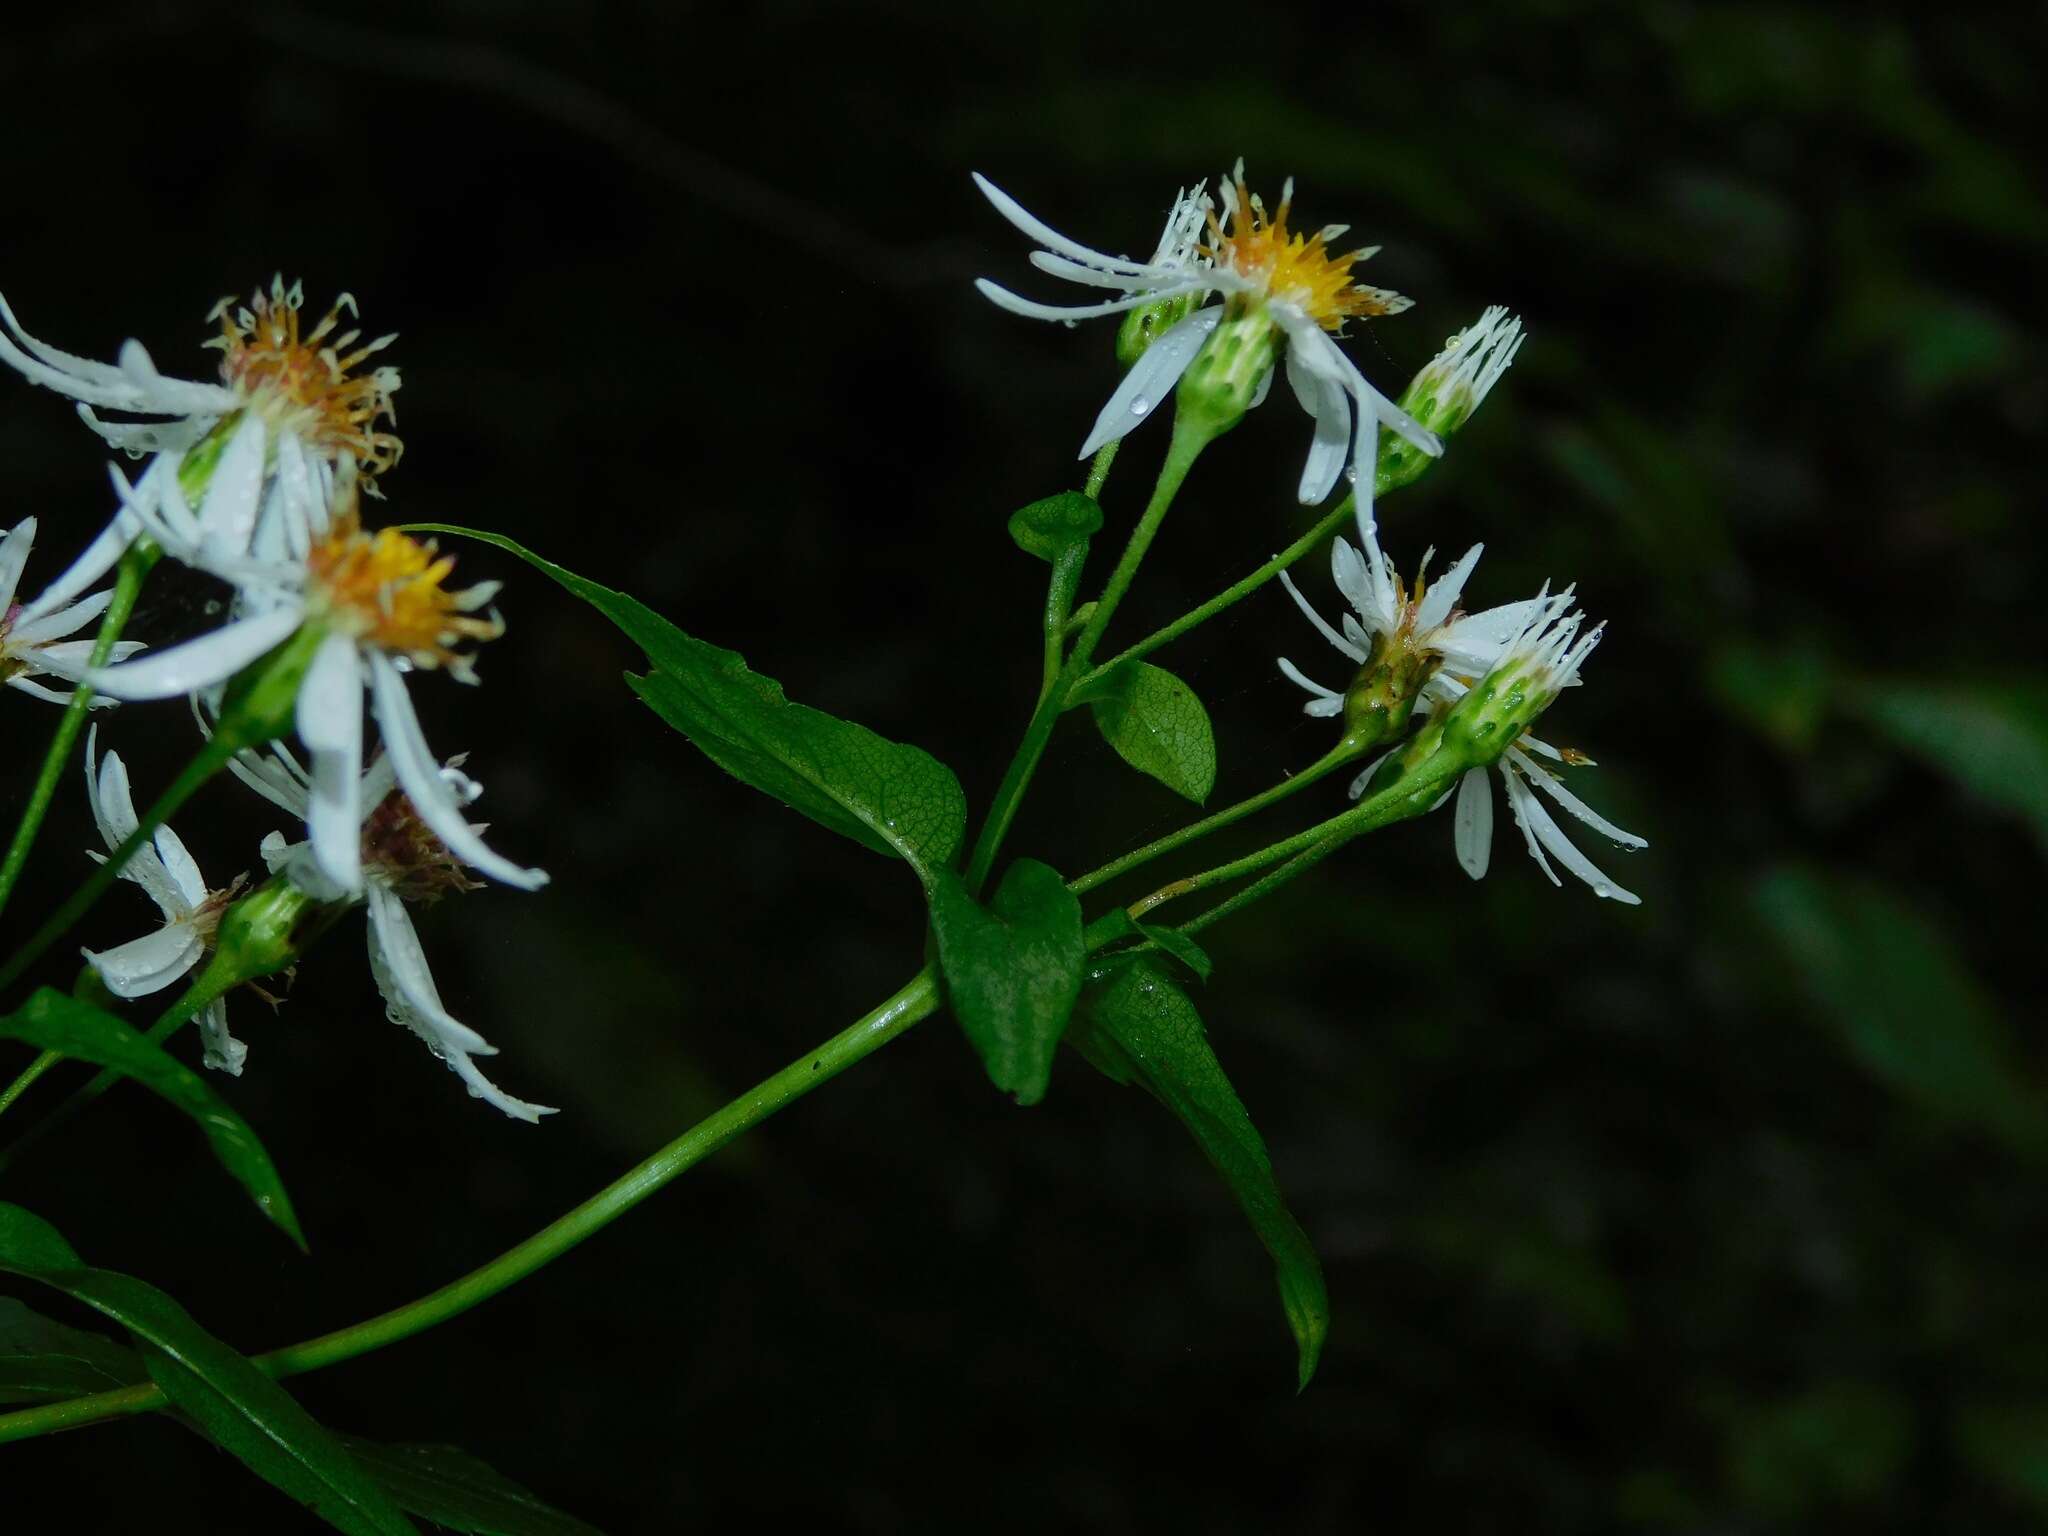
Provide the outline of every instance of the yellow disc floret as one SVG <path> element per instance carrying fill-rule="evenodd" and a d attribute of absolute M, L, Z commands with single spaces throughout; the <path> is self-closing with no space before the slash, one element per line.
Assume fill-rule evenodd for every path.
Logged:
<path fill-rule="evenodd" d="M 276 277 L 268 293 L 258 289 L 245 307 L 228 297 L 221 300 L 208 317 L 221 323 L 222 334 L 207 344 L 223 351 L 222 380 L 279 430 L 293 432 L 330 455 L 351 454 L 365 474 L 373 476 L 397 463 L 403 446 L 396 434 L 376 429 L 380 419 L 396 424 L 391 396 L 400 384 L 398 370 L 386 365 L 357 374 L 356 369 L 396 338 L 389 334 L 357 346 L 361 331 L 351 329 L 335 335 L 345 309 L 351 317 L 357 313 L 354 298 L 345 292 L 308 334 L 300 334 L 301 284 L 286 286 Z"/>
<path fill-rule="evenodd" d="M 1324 329 L 1337 332 L 1348 318 L 1396 314 L 1410 307 L 1411 301 L 1402 295 L 1356 282 L 1350 272 L 1354 264 L 1375 254 L 1377 247 L 1362 247 L 1340 256 L 1330 253 L 1327 242 L 1344 234 L 1345 226 L 1327 226 L 1307 238 L 1288 229 L 1293 185 L 1290 177 L 1277 208 L 1269 215 L 1260 198 L 1246 188 L 1241 161 L 1234 176 L 1222 189 L 1228 228 L 1218 222 L 1213 212 L 1208 215 L 1209 244 L 1200 249 L 1217 266 L 1261 286 L 1266 297 L 1295 306 Z"/>
<path fill-rule="evenodd" d="M 462 681 L 474 681 L 472 658 L 455 649 L 464 642 L 491 640 L 503 633 L 503 620 L 495 613 L 476 616 L 499 590 L 495 581 L 453 592 L 443 585 L 454 566 L 453 557 L 439 554 L 433 540 L 422 542 L 390 527 L 371 533 L 362 529 L 353 503 L 345 499 L 328 534 L 311 548 L 307 561 L 309 610 L 334 627 L 423 668 L 444 667 Z"/>

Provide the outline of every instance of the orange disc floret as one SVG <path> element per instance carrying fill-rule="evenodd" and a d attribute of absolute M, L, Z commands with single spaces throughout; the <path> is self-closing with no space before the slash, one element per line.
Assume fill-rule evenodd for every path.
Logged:
<path fill-rule="evenodd" d="M 1293 180 L 1287 181 L 1279 205 L 1269 216 L 1260 198 L 1248 190 L 1240 166 L 1223 189 L 1228 229 L 1218 222 L 1212 210 L 1207 216 L 1210 244 L 1200 249 L 1214 264 L 1262 286 L 1267 297 L 1293 304 L 1327 331 L 1338 331 L 1346 319 L 1400 313 L 1413 302 L 1402 295 L 1356 282 L 1350 272 L 1354 264 L 1373 255 L 1378 247 L 1363 247 L 1340 256 L 1331 254 L 1326 243 L 1344 233 L 1344 226 L 1327 226 L 1307 238 L 1288 229 Z"/>
<path fill-rule="evenodd" d="M 293 431 L 332 454 L 350 452 L 366 475 L 374 476 L 397 463 L 404 445 L 394 433 L 376 430 L 380 419 L 396 424 L 391 396 L 400 384 L 398 369 L 386 366 L 355 373 L 363 363 L 396 339 L 391 334 L 357 345 L 361 332 L 353 328 L 335 335 L 344 311 L 356 315 L 355 299 L 344 292 L 310 332 L 300 335 L 303 288 L 296 282 L 288 288 L 276 277 L 267 294 L 259 288 L 245 307 L 224 297 L 208 316 L 221 324 L 222 334 L 207 344 L 223 350 L 222 380 L 281 430 Z"/>
<path fill-rule="evenodd" d="M 308 595 L 324 618 L 362 641 L 424 667 L 445 667 L 461 680 L 473 681 L 471 658 L 455 649 L 464 642 L 492 640 L 503 632 L 503 621 L 494 613 L 479 618 L 475 613 L 497 593 L 496 582 L 453 591 L 443 586 L 454 565 L 453 557 L 439 554 L 433 541 L 422 542 L 390 527 L 371 534 L 362 530 L 353 506 L 343 505 L 330 532 L 308 552 Z"/>

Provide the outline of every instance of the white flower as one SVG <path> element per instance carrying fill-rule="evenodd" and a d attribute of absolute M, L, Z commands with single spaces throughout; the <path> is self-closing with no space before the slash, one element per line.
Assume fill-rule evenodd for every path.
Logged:
<path fill-rule="evenodd" d="M 354 299 L 345 293 L 308 334 L 299 334 L 302 289 L 278 280 L 243 307 L 223 299 L 212 312 L 222 331 L 209 345 L 223 350 L 220 384 L 163 377 L 139 342 L 127 341 L 115 366 L 73 356 L 30 337 L 0 297 L 0 357 L 29 379 L 77 400 L 81 416 L 107 443 L 132 455 L 153 454 L 152 462 L 132 489 L 115 473 L 123 508 L 72 570 L 53 602 L 83 590 L 113 565 L 139 532 L 147 528 L 174 558 L 212 570 L 222 560 L 249 556 L 272 560 L 302 556 L 325 528 L 340 477 L 361 473 L 364 488 L 375 495 L 374 476 L 397 462 L 403 444 L 377 423 L 390 416 L 399 373 L 390 366 L 354 371 L 395 338 L 388 335 L 357 347 L 358 331 L 335 333 L 344 310 L 354 313 Z M 94 406 L 170 420 L 114 423 L 98 417 Z M 191 514 L 186 499 L 206 488 L 200 513 Z"/>
<path fill-rule="evenodd" d="M 1331 339 L 1348 318 L 1399 313 L 1411 303 L 1400 295 L 1354 282 L 1349 268 L 1378 250 L 1376 246 L 1333 257 L 1325 246 L 1345 230 L 1331 225 L 1306 238 L 1288 231 L 1292 181 L 1271 217 L 1244 185 L 1241 160 L 1234 175 L 1218 187 L 1228 226 L 1218 224 L 1208 199 L 1200 193 L 1177 203 L 1160 248 L 1148 263 L 1098 252 L 1057 233 L 978 173 L 974 181 L 1002 215 L 1043 248 L 1029 258 L 1044 272 L 1122 296 L 1092 304 L 1056 307 L 1024 299 L 986 279 L 977 280 L 978 289 L 999 306 L 1026 317 L 1067 322 L 1112 314 L 1171 299 L 1221 294 L 1227 305 L 1199 308 L 1153 341 L 1106 404 L 1080 453 L 1084 457 L 1133 429 L 1168 395 L 1222 320 L 1261 314 L 1286 338 L 1286 372 L 1299 402 L 1315 423 L 1315 435 L 1298 490 L 1303 503 L 1321 502 L 1349 466 L 1362 504 L 1371 500 L 1379 424 L 1384 423 L 1432 458 L 1441 452 L 1441 440 L 1373 386 Z M 1206 226 L 1210 246 L 1195 243 L 1196 219 Z"/>
<path fill-rule="evenodd" d="M 359 526 L 347 473 L 342 475 L 335 520 L 302 557 L 269 562 L 224 557 L 201 564 L 240 588 L 231 621 L 216 631 L 125 665 L 94 671 L 88 679 L 95 688 L 125 699 L 167 698 L 214 688 L 311 625 L 322 635 L 296 695 L 296 725 L 311 756 L 311 791 L 306 813 L 312 847 L 324 873 L 343 891 L 358 893 L 363 885 L 360 846 L 364 690 L 399 781 L 424 820 L 461 860 L 508 884 L 533 889 L 547 882 L 545 872 L 518 866 L 489 849 L 469 825 L 424 739 L 402 673 L 415 668 L 444 668 L 460 681 L 475 682 L 472 659 L 454 648 L 465 641 L 494 638 L 504 628 L 497 616 L 475 617 L 500 588 L 494 581 L 456 592 L 443 587 L 454 561 L 393 528 L 369 534 Z M 150 509 L 138 497 L 127 508 L 161 535 L 165 501 Z"/>
<path fill-rule="evenodd" d="M 1538 756 L 1565 767 L 1592 766 L 1584 755 L 1540 741 L 1525 729 L 1564 688 L 1580 684 L 1580 667 L 1600 638 L 1602 626 L 1580 635 L 1584 615 L 1572 610 L 1573 589 L 1551 593 L 1546 585 L 1535 597 L 1465 615 L 1456 606 L 1484 548 L 1476 544 L 1433 584 L 1419 572 L 1413 587 L 1403 587 L 1392 560 L 1381 551 L 1369 513 L 1358 516 L 1363 555 L 1339 538 L 1331 551 L 1334 581 L 1351 608 L 1339 633 L 1315 611 L 1283 571 L 1282 581 L 1301 610 L 1332 645 L 1357 664 L 1385 663 L 1396 646 L 1434 664 L 1414 698 L 1417 718 L 1455 707 L 1479 686 L 1474 710 L 1490 708 L 1495 694 L 1503 698 L 1497 727 L 1512 744 L 1496 759 L 1512 811 L 1538 864 L 1559 884 L 1545 851 L 1603 896 L 1634 904 L 1640 899 L 1616 885 L 1573 848 L 1534 792 L 1538 789 L 1571 814 L 1626 848 L 1644 848 L 1645 840 L 1610 824 L 1584 804 Z M 1488 869 L 1493 820 L 1487 769 L 1467 769 L 1455 791 L 1454 844 L 1460 865 L 1476 880 Z M 1283 673 L 1312 695 L 1303 712 L 1328 718 L 1343 713 L 1346 695 L 1315 683 L 1284 657 L 1277 659 Z M 1396 746 L 1369 764 L 1349 786 L 1352 799 L 1361 797 Z"/>
<path fill-rule="evenodd" d="M 111 446 L 130 453 L 182 452 L 199 444 L 222 418 L 244 409 L 264 419 L 276 437 L 277 452 L 331 464 L 347 456 L 372 475 L 395 463 L 403 447 L 395 436 L 377 429 L 377 421 L 392 416 L 391 396 L 401 384 L 396 368 L 378 367 L 358 376 L 353 371 L 396 338 L 387 334 L 358 347 L 359 331 L 336 332 L 344 312 L 355 315 L 355 299 L 345 292 L 310 332 L 300 335 L 302 284 L 284 285 L 279 275 L 267 293 L 256 290 L 247 306 L 222 298 L 208 315 L 222 331 L 206 345 L 223 351 L 220 383 L 175 380 L 160 373 L 139 340 L 128 340 L 112 365 L 75 356 L 32 338 L 0 296 L 0 357 L 31 381 L 77 400 L 81 418 Z M 148 422 L 109 422 L 98 417 L 93 407 L 168 419 Z"/>
<path fill-rule="evenodd" d="M 391 1021 L 410 1029 L 467 1084 L 470 1092 L 512 1117 L 531 1122 L 556 1111 L 503 1094 L 476 1066 L 471 1057 L 496 1054 L 496 1048 L 445 1010 L 407 908 L 408 902 L 430 902 L 446 892 L 475 888 L 458 859 L 418 815 L 409 796 L 399 789 L 389 758 L 379 756 L 363 776 L 358 800 L 364 811 L 359 833 L 365 882 L 359 897 L 366 902 L 369 963 Z M 313 777 L 288 751 L 279 746 L 267 754 L 239 753 L 229 766 L 248 785 L 294 817 L 307 818 L 315 792 Z M 274 831 L 262 843 L 263 858 L 273 872 L 282 871 L 317 900 L 333 900 L 348 895 L 333 885 L 308 843 L 289 844 Z M 467 807 L 482 790 L 459 770 L 459 757 L 437 772 L 453 802 Z"/>
<path fill-rule="evenodd" d="M 105 951 L 81 950 L 111 994 L 124 999 L 149 995 L 167 988 L 187 974 L 209 951 L 221 918 L 243 880 L 217 892 L 209 889 L 186 847 L 169 825 L 161 825 L 118 870 L 119 877 L 141 886 L 158 906 L 165 922 L 157 931 Z M 97 828 L 109 854 L 117 852 L 139 826 L 125 765 L 115 752 L 96 758 L 96 725 L 88 735 L 86 759 L 88 798 Z M 236 1076 L 241 1072 L 248 1048 L 228 1033 L 225 998 L 215 998 L 193 1017 L 202 1030 L 205 1065 Z M 104 864 L 106 855 L 89 854 Z"/>
<path fill-rule="evenodd" d="M 1571 843 L 1536 793 L 1538 789 L 1565 811 L 1627 850 L 1647 847 L 1646 840 L 1607 821 L 1566 788 L 1557 773 L 1537 760 L 1538 755 L 1563 766 L 1593 766 L 1582 754 L 1548 745 L 1511 723 L 1511 743 L 1496 761 L 1511 811 L 1533 859 L 1556 886 L 1562 884 L 1550 861 L 1552 857 L 1600 896 L 1636 906 L 1641 899 L 1606 876 Z M 1546 593 L 1533 600 L 1538 606 L 1521 631 L 1504 646 L 1486 681 L 1509 685 L 1498 691 L 1522 701 L 1513 706 L 1513 719 L 1534 718 L 1565 687 L 1579 683 L 1579 669 L 1600 638 L 1604 625 L 1579 635 L 1584 615 L 1568 612 L 1569 592 L 1555 598 Z M 1461 867 L 1475 880 L 1483 877 L 1489 867 L 1493 820 L 1492 798 L 1486 767 L 1478 765 L 1461 775 L 1454 814 L 1454 848 Z M 1460 696 L 1469 690 L 1458 679 L 1450 679 Z"/>
<path fill-rule="evenodd" d="M 43 699 L 66 704 L 73 695 L 32 681 L 42 674 L 77 682 L 88 668 L 95 641 L 64 639 L 104 613 L 113 595 L 106 590 L 72 604 L 67 598 L 91 583 L 75 581 L 75 567 L 31 604 L 19 605 L 15 602 L 19 584 L 37 529 L 37 519 L 27 518 L 0 540 L 0 680 L 19 690 Z M 124 641 L 116 643 L 110 659 L 123 660 L 145 648 L 140 642 Z M 108 707 L 118 701 L 95 697 L 92 707 Z"/>
<path fill-rule="evenodd" d="M 1520 322 L 1504 306 L 1489 306 L 1474 324 L 1447 339 L 1443 351 L 1417 374 L 1402 399 L 1417 418 L 1445 435 L 1455 431 L 1475 412 L 1513 361 L 1525 338 Z"/>
<path fill-rule="evenodd" d="M 1544 606 L 1569 605 L 1570 593 L 1515 602 L 1470 615 L 1458 611 L 1456 604 L 1485 547 L 1475 545 L 1432 584 L 1424 579 L 1430 555 L 1426 553 L 1412 589 L 1403 586 L 1393 561 L 1381 551 L 1372 514 L 1361 506 L 1357 518 L 1363 554 L 1340 537 L 1332 542 L 1332 570 L 1335 584 L 1353 611 L 1342 615 L 1342 632 L 1332 628 L 1305 598 L 1284 570 L 1279 577 L 1291 597 L 1325 639 L 1360 667 L 1395 645 L 1440 663 L 1421 690 L 1422 702 L 1450 703 L 1463 691 L 1454 674 L 1476 676 L 1488 673 L 1528 623 Z M 1344 694 L 1312 681 L 1284 656 L 1277 663 L 1284 674 L 1312 695 L 1303 712 L 1313 716 L 1335 716 L 1343 711 Z"/>

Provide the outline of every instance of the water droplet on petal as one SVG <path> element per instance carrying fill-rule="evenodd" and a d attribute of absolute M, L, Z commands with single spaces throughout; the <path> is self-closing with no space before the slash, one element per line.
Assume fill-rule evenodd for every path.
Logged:
<path fill-rule="evenodd" d="M 1358 477 L 1355 465 L 1349 465 L 1345 468 L 1344 477 L 1347 482 L 1355 484 Z"/>
<path fill-rule="evenodd" d="M 1152 403 L 1148 397 L 1140 396 L 1133 399 L 1130 408 L 1131 414 L 1135 416 L 1145 416 L 1152 408 Z"/>

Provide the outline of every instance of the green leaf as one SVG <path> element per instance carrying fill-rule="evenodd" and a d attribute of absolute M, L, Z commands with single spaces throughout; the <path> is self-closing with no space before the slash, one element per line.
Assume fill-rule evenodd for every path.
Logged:
<path fill-rule="evenodd" d="M 601 1536 L 596 1527 L 551 1507 L 474 1456 L 456 1447 L 439 1445 L 395 1445 L 341 1436 L 341 1442 L 361 1467 L 404 1509 L 447 1529 L 479 1536 Z"/>
<path fill-rule="evenodd" d="M 1881 885 L 1796 869 L 1782 869 L 1766 875 L 1755 888 L 1753 906 L 1821 1013 L 1838 1029 L 1855 1060 L 1894 1091 L 1946 1121 L 1977 1125 L 2022 1150 L 2040 1150 L 2047 1130 L 2041 1104 L 2025 1089 L 2027 1079 L 2004 1018 L 1946 934 L 1904 898 Z"/>
<path fill-rule="evenodd" d="M 147 1372 L 140 1356 L 102 1335 L 72 1328 L 45 1318 L 12 1298 L 0 1298 L 0 1403 L 40 1403 L 90 1395 L 144 1380 Z"/>
<path fill-rule="evenodd" d="M 52 988 L 39 989 L 19 1011 L 0 1020 L 0 1038 L 16 1038 L 41 1049 L 113 1069 L 137 1081 L 200 1123 L 222 1165 L 253 1197 L 259 1209 L 304 1250 L 305 1242 L 289 1199 L 269 1155 L 248 1123 L 222 1100 L 199 1075 L 114 1016 Z"/>
<path fill-rule="evenodd" d="M 1041 1101 L 1048 1087 L 1053 1056 L 1081 989 L 1086 954 L 1080 904 L 1056 871 L 1034 860 L 1021 859 L 1009 867 L 986 909 L 972 898 L 958 877 L 945 872 L 932 891 L 931 913 L 940 961 L 953 1010 L 997 1087 L 1027 1106 Z"/>
<path fill-rule="evenodd" d="M 1013 514 L 1007 523 L 1010 535 L 1021 550 L 1052 563 L 1068 546 L 1086 542 L 1102 527 L 1103 515 L 1098 501 L 1081 493 L 1069 491 L 1032 503 Z"/>
<path fill-rule="evenodd" d="M 203 1432 L 271 1483 L 350 1536 L 417 1536 L 416 1528 L 361 1470 L 337 1441 L 253 1363 L 204 1330 L 170 1297 L 131 1276 L 86 1267 L 55 1229 L 21 1207 L 0 1203 L 0 1271 L 42 1283 L 102 1313 L 127 1329 L 141 1347 L 150 1375 Z"/>
<path fill-rule="evenodd" d="M 1274 1262 L 1282 1303 L 1298 1346 L 1298 1385 L 1305 1387 L 1314 1372 L 1328 1329 L 1328 1297 L 1320 1265 L 1311 1244 L 1283 1201 L 1263 1142 L 1208 1043 L 1200 1016 L 1186 994 L 1151 961 L 1144 958 L 1091 975 L 1069 1036 L 1087 1058 L 1114 1081 L 1142 1085 L 1181 1120 L 1233 1192 Z"/>
<path fill-rule="evenodd" d="M 1989 804 L 2029 820 L 2044 850 L 2048 850 L 2048 692 L 2038 686 L 1952 683 L 1948 684 L 1886 680 L 1861 684 L 1842 696 L 1856 715 L 1899 747 L 1923 759 Z"/>
<path fill-rule="evenodd" d="M 1117 668 L 1089 690 L 1086 698 L 1101 734 L 1126 762 L 1198 805 L 1205 802 L 1214 784 L 1216 769 L 1215 741 L 1207 712 L 1191 688 L 1167 670 L 1141 661 Z"/>
<path fill-rule="evenodd" d="M 461 535 L 494 545 L 523 559 L 604 614 L 641 648 L 653 669 L 644 676 L 627 675 L 628 684 L 668 723 L 679 730 L 727 772 L 827 827 L 875 851 L 904 857 L 928 887 L 959 850 L 966 831 L 966 797 L 952 772 L 920 748 L 896 743 L 853 723 L 787 700 L 778 682 L 751 671 L 738 654 L 694 638 L 631 597 L 583 578 L 498 535 L 444 524 L 414 524 L 416 530 Z"/>

